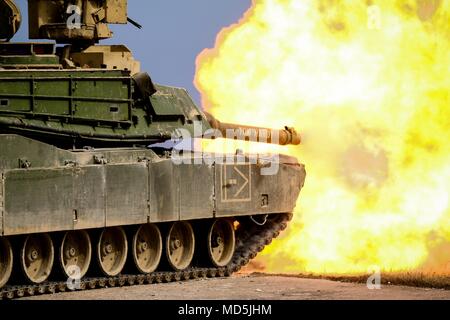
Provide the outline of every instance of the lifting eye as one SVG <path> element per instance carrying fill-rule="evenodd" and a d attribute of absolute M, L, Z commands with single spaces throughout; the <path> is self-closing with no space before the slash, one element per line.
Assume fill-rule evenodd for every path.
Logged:
<path fill-rule="evenodd" d="M 0 106 L 3 107 L 8 107 L 9 105 L 9 100 L 7 99 L 0 99 Z"/>
<path fill-rule="evenodd" d="M 117 106 L 111 106 L 110 108 L 110 112 L 113 113 L 118 113 L 119 111 L 119 107 Z"/>

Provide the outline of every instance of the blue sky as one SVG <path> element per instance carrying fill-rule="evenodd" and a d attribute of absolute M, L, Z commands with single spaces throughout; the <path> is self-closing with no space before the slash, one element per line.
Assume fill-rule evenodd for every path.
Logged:
<path fill-rule="evenodd" d="M 152 77 L 155 82 L 170 85 L 187 88 L 197 103 L 199 103 L 199 94 L 193 84 L 195 69 L 195 60 L 197 56 L 204 48 L 213 47 L 217 33 L 224 27 L 236 22 L 251 5 L 251 0 L 230 0 L 222 1 L 200 0 L 152 0 L 148 1 L 138 0 L 129 0 L 129 16 L 143 25 L 143 29 L 139 30 L 131 25 L 124 25 L 111 26 L 115 34 L 115 38 L 102 43 L 107 44 L 125 44 L 133 51 L 135 58 L 141 61 L 143 70 L 147 71 Z M 13 41 L 27 41 L 28 34 L 26 0 L 16 0 L 22 12 L 24 23 Z"/>

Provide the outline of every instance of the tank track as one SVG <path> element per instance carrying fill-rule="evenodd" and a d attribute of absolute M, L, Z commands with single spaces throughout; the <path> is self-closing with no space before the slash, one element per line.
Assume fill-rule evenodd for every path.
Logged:
<path fill-rule="evenodd" d="M 205 278 L 228 277 L 245 266 L 261 252 L 267 245 L 271 244 L 272 240 L 278 237 L 281 231 L 285 230 L 289 221 L 293 218 L 292 214 L 283 213 L 273 216 L 262 226 L 252 224 L 250 228 L 239 228 L 236 233 L 236 249 L 232 260 L 228 266 L 220 268 L 191 268 L 187 270 L 177 272 L 173 271 L 161 272 L 155 272 L 150 274 L 130 275 L 122 275 L 115 277 L 107 277 L 85 278 L 80 280 L 79 287 L 76 291 L 128 286 L 185 281 Z M 74 291 L 68 288 L 66 280 L 58 282 L 48 282 L 37 285 L 6 286 L 0 290 L 0 300 L 5 299 L 15 299 L 30 296 L 68 292 Z"/>

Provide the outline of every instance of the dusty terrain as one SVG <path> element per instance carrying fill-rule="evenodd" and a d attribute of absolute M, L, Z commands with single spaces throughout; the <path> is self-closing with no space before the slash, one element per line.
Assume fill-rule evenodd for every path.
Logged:
<path fill-rule="evenodd" d="M 250 299 L 263 300 L 301 300 L 322 299 L 327 300 L 356 299 L 373 300 L 386 299 L 390 300 L 405 299 L 441 299 L 450 300 L 450 290 L 432 289 L 385 285 L 378 290 L 369 290 L 365 284 L 336 282 L 327 280 L 298 278 L 278 276 L 250 275 L 238 275 L 230 278 L 220 279 L 208 279 L 185 282 L 178 282 L 166 284 L 157 284 L 131 287 L 113 288 L 40 296 L 25 299 L 46 300 L 166 300 L 181 300 L 190 299 L 195 300 L 228 299 L 246 300 Z"/>

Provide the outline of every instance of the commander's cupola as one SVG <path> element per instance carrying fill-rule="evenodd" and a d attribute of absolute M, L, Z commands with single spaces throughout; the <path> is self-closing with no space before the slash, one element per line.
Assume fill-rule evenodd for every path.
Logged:
<path fill-rule="evenodd" d="M 13 44 L 8 42 L 15 34 L 20 27 L 21 17 L 20 12 L 13 0 L 0 0 L 0 68 L 7 69 L 17 68 L 38 69 L 90 69 L 127 70 L 132 74 L 140 73 L 140 63 L 134 59 L 130 50 L 125 45 L 97 45 L 100 40 L 112 38 L 113 34 L 109 27 L 110 24 L 125 24 L 130 23 L 140 28 L 139 24 L 130 19 L 127 12 L 127 0 L 28 0 L 28 11 L 29 39 L 53 40 L 58 44 L 64 45 L 55 49 L 54 43 L 17 43 Z"/>
<path fill-rule="evenodd" d="M 21 15 L 20 11 L 16 5 L 10 0 L 0 0 L 0 42 L 9 41 L 16 33 L 20 27 L 21 21 Z"/>

